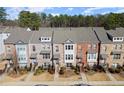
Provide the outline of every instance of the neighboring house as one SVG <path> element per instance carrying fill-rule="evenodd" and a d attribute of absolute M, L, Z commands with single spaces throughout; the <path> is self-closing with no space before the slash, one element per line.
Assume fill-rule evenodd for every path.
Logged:
<path fill-rule="evenodd" d="M 71 31 L 71 29 L 69 28 L 59 28 L 57 29 L 58 28 L 54 29 L 53 42 L 54 50 L 53 54 L 56 60 L 57 59 L 58 59 L 57 62 L 62 65 L 65 65 L 67 67 L 76 66 L 76 53 L 77 45 L 75 41 L 76 41 L 76 31 Z"/>
<path fill-rule="evenodd" d="M 34 64 L 38 64 L 38 66 L 43 66 L 44 68 L 48 68 L 49 65 L 52 65 L 52 59 L 51 61 L 52 57 L 52 48 L 51 43 L 52 45 L 51 41 L 52 43 L 52 31 L 47 29 L 43 30 L 45 29 L 41 29 L 38 31 L 33 32 L 32 36 L 29 41 L 29 51 L 30 63 Z"/>
<path fill-rule="evenodd" d="M 112 45 L 112 50 L 110 56 L 111 54 L 112 61 L 110 61 L 111 63 L 110 64 L 114 66 L 117 66 L 117 64 L 123 65 L 124 63 L 124 29 L 120 28 L 117 28 L 119 29 L 107 31 L 108 38 L 112 41 L 113 47 Z"/>
<path fill-rule="evenodd" d="M 12 59 L 12 61 L 16 61 L 14 62 L 19 65 L 21 67 L 23 67 L 29 64 L 29 47 L 28 46 L 29 40 L 32 34 L 32 32 L 28 32 L 22 29 L 23 30 L 15 29 L 14 29 L 12 33 L 11 31 L 11 34 L 7 40 L 5 40 L 5 45 L 6 53 L 5 54 L 7 55 L 5 55 L 8 60 L 8 56 L 9 52 L 7 51 L 11 51 L 11 55 L 13 56 Z"/>
<path fill-rule="evenodd" d="M 4 41 L 10 36 L 10 32 L 8 32 L 8 28 L 6 27 L 0 27 L 0 58 L 3 58 L 3 54 L 4 56 L 5 50 Z"/>
<path fill-rule="evenodd" d="M 111 30 L 104 30 L 104 28 L 94 28 L 95 31 L 99 39 L 101 44 L 100 45 L 100 56 L 99 54 L 100 58 L 99 56 L 100 64 L 102 64 L 106 63 L 110 66 L 108 67 L 113 66 L 117 66 L 117 63 L 121 65 L 123 65 L 124 63 L 124 40 L 123 42 L 124 36 L 124 29 L 119 28 L 121 29 Z"/>
<path fill-rule="evenodd" d="M 98 55 L 99 51 L 98 53 L 99 46 L 99 42 L 95 34 L 92 29 L 93 28 L 88 27 L 90 28 L 85 28 L 85 27 L 83 28 L 75 28 L 75 31 L 77 35 L 76 34 L 77 39 L 76 44 L 77 42 L 77 57 L 76 55 L 77 61 L 78 63 L 82 63 L 84 66 L 87 65 L 91 65 L 91 66 L 98 63 Z"/>
<path fill-rule="evenodd" d="M 82 64 L 86 64 L 93 65 L 95 62 L 97 65 L 98 59 L 98 53 L 99 43 L 98 39 L 97 39 L 95 34 L 92 29 L 93 28 L 61 28 L 57 29 L 54 29 L 54 34 L 53 39 L 54 49 L 58 48 L 56 49 L 60 49 L 59 50 L 58 54 L 56 54 L 55 49 L 54 52 L 55 55 L 58 55 L 59 59 L 59 63 L 63 63 L 68 67 L 73 66 L 71 65 L 76 66 L 76 64 L 80 63 Z"/>

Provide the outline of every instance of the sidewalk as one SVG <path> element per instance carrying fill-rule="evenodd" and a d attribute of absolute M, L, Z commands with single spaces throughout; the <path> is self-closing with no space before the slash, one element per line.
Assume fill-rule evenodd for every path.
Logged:
<path fill-rule="evenodd" d="M 81 72 L 80 74 L 83 82 L 84 84 L 88 84 L 88 81 L 86 77 L 85 73 Z"/>
<path fill-rule="evenodd" d="M 106 75 L 110 78 L 111 81 L 117 81 L 111 74 L 110 72 L 106 71 Z"/>
<path fill-rule="evenodd" d="M 33 76 L 33 72 L 30 72 L 27 77 L 26 77 L 24 81 L 30 81 L 32 76 Z"/>

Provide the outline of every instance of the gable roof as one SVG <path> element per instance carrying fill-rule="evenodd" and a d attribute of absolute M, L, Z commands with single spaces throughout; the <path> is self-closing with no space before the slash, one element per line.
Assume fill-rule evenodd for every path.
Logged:
<path fill-rule="evenodd" d="M 114 30 L 107 30 L 107 34 L 108 33 L 114 37 L 124 37 L 124 28 L 117 28 Z"/>
<path fill-rule="evenodd" d="M 66 28 L 54 29 L 53 43 L 63 43 L 67 40 L 71 40 L 75 43 L 81 43 L 86 42 L 89 43 L 87 42 L 92 43 L 98 43 L 99 42 L 98 39 L 97 39 L 95 34 L 92 30 L 92 28 L 88 27 L 80 27 L 78 28 Z"/>
<path fill-rule="evenodd" d="M 98 35 L 98 39 L 99 39 L 101 43 L 112 43 L 112 41 L 108 38 L 106 30 L 102 27 L 95 27 L 93 28 L 96 33 L 97 37 Z"/>
<path fill-rule="evenodd" d="M 5 40 L 5 43 L 11 43 L 15 44 L 19 41 L 21 40 L 22 42 L 27 43 L 28 43 L 30 38 L 32 34 L 32 32 L 28 32 L 24 30 L 18 30 L 18 31 L 13 29 L 13 31 L 9 37 Z"/>

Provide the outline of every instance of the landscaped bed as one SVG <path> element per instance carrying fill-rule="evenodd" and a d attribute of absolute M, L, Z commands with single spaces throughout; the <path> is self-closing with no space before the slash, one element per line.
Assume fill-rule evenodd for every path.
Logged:
<path fill-rule="evenodd" d="M 85 73 L 88 80 L 89 81 L 110 81 L 109 77 L 105 74 L 107 73 L 101 72 L 87 72 Z"/>
<path fill-rule="evenodd" d="M 5 68 L 5 64 L 7 64 L 7 61 L 4 61 L 0 62 L 0 70 L 3 70 Z"/>
<path fill-rule="evenodd" d="M 114 73 L 116 74 L 112 74 L 112 75 L 116 80 L 120 81 L 124 81 L 124 73 Z"/>
<path fill-rule="evenodd" d="M 0 80 L 0 83 L 5 82 L 11 82 L 24 81 L 27 76 L 27 74 L 23 75 L 18 75 L 17 77 L 17 74 L 15 79 L 15 77 L 11 77 L 7 75 L 4 76 L 4 79 Z"/>
<path fill-rule="evenodd" d="M 63 73 L 65 74 L 60 75 L 62 74 L 59 75 L 59 80 L 62 81 L 74 81 L 81 80 L 81 77 L 79 73 L 79 75 L 74 72 L 74 71 L 70 69 L 71 70 L 67 70 Z"/>
<path fill-rule="evenodd" d="M 52 81 L 54 79 L 54 75 L 49 73 L 50 72 L 45 71 L 44 72 L 38 75 L 34 75 L 31 77 L 31 81 Z"/>

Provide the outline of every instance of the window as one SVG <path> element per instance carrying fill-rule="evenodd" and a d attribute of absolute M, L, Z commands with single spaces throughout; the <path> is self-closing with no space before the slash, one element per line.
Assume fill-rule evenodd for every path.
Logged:
<path fill-rule="evenodd" d="M 56 50 L 56 52 L 59 52 L 59 47 L 57 46 L 55 46 Z"/>
<path fill-rule="evenodd" d="M 117 38 L 118 41 L 120 38 Z"/>
<path fill-rule="evenodd" d="M 50 42 L 51 40 L 51 38 L 49 37 L 41 37 L 40 41 L 41 39 L 41 42 Z"/>
<path fill-rule="evenodd" d="M 79 47 L 78 45 L 78 49 L 79 51 L 82 50 L 81 44 Z"/>
<path fill-rule="evenodd" d="M 122 42 L 123 40 L 123 38 L 121 37 L 114 37 L 113 40 L 113 42 Z"/>
<path fill-rule="evenodd" d="M 118 48 L 121 49 L 122 49 L 122 45 L 118 45 Z"/>
<path fill-rule="evenodd" d="M 113 39 L 116 40 L 116 38 Z"/>
<path fill-rule="evenodd" d="M 103 51 L 107 51 L 107 47 L 105 46 L 102 47 Z"/>
<path fill-rule="evenodd" d="M 71 45 L 71 50 L 73 50 L 73 45 Z"/>
<path fill-rule="evenodd" d="M 68 44 L 68 50 L 72 49 L 71 48 L 70 44 L 69 46 Z"/>
<path fill-rule="evenodd" d="M 91 48 L 91 44 L 89 44 L 88 46 L 89 50 Z"/>
<path fill-rule="evenodd" d="M 65 57 L 66 60 L 73 60 L 73 54 L 66 54 Z"/>
<path fill-rule="evenodd" d="M 96 49 L 96 44 L 93 44 L 93 48 Z"/>
<path fill-rule="evenodd" d="M 120 59 L 121 55 L 122 54 L 114 54 L 113 57 L 113 59 Z"/>
<path fill-rule="evenodd" d="M 73 50 L 73 45 L 66 45 L 65 48 L 67 50 Z"/>
<path fill-rule="evenodd" d="M 11 50 L 10 46 L 7 46 L 7 52 L 11 52 Z"/>
<path fill-rule="evenodd" d="M 50 49 L 50 45 L 48 45 L 47 48 Z"/>
<path fill-rule="evenodd" d="M 50 59 L 50 54 L 48 53 L 44 54 L 43 55 L 43 59 Z"/>
<path fill-rule="evenodd" d="M 23 51 L 25 51 L 25 48 L 23 48 Z"/>
<path fill-rule="evenodd" d="M 89 60 L 93 60 L 96 59 L 96 54 L 88 54 L 88 58 Z"/>
<path fill-rule="evenodd" d="M 68 59 L 68 55 L 66 53 L 65 58 L 67 61 Z"/>
<path fill-rule="evenodd" d="M 66 63 L 67 68 L 68 67 L 72 67 L 72 63 Z"/>
<path fill-rule="evenodd" d="M 68 47 L 66 44 L 66 47 L 65 45 L 67 51 Z"/>
<path fill-rule="evenodd" d="M 118 45 L 115 45 L 115 49 L 117 49 Z"/>
<path fill-rule="evenodd" d="M 33 45 L 32 48 L 33 51 L 36 51 L 35 45 Z"/>

